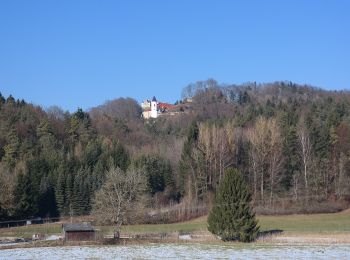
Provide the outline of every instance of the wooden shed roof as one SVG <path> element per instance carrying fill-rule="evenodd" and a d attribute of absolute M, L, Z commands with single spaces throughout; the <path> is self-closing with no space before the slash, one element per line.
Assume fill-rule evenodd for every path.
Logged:
<path fill-rule="evenodd" d="M 67 223 L 62 225 L 63 230 L 67 232 L 80 231 L 94 231 L 94 230 L 91 225 L 91 223 L 85 222 L 81 223 Z"/>

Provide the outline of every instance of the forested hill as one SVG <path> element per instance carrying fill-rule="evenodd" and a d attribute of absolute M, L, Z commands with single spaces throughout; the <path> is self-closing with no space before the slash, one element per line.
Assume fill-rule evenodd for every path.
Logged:
<path fill-rule="evenodd" d="M 214 79 L 191 84 L 183 89 L 182 98 L 193 102 L 177 102 L 182 108 L 181 113 L 147 121 L 141 118 L 141 108 L 136 100 L 129 98 L 119 98 L 87 111 L 79 109 L 74 113 L 68 113 L 57 107 L 43 108 L 9 97 L 0 96 L 0 220 L 66 215 L 89 214 L 94 193 L 103 184 L 106 171 L 114 165 L 125 171 L 129 166 L 142 168 L 147 177 L 147 199 L 144 203 L 144 207 L 166 206 L 170 203 L 209 203 L 227 167 L 235 167 L 243 173 L 252 194 L 254 204 L 274 207 L 283 200 L 295 204 L 313 201 L 322 202 L 335 201 L 344 203 L 350 199 L 350 91 L 327 91 L 317 88 L 299 85 L 289 82 L 279 82 L 267 84 L 248 83 L 243 85 L 219 85 Z"/>

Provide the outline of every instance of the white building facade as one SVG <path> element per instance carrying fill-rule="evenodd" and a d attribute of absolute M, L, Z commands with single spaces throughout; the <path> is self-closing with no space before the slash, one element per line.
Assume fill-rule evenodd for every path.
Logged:
<path fill-rule="evenodd" d="M 152 118 L 157 118 L 158 116 L 158 103 L 156 98 L 154 96 L 151 101 L 147 100 L 143 101 L 141 104 L 141 106 L 143 110 L 142 114 L 143 118 L 147 119 Z"/>

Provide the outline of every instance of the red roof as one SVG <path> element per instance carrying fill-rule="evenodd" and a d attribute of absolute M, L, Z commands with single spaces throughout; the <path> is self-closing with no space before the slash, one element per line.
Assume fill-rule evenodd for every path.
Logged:
<path fill-rule="evenodd" d="M 166 103 L 159 102 L 158 105 L 159 108 L 168 109 L 170 109 L 174 107 L 174 105 Z"/>

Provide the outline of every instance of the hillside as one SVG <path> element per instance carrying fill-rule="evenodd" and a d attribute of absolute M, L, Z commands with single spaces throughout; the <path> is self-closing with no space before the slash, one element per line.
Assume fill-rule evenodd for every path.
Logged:
<path fill-rule="evenodd" d="M 113 100 L 87 111 L 79 109 L 74 113 L 68 113 L 57 107 L 51 107 L 45 111 L 41 107 L 8 97 L 0 96 L 0 208 L 0 220 L 54 216 L 90 214 L 94 194 L 104 182 L 105 172 L 113 165 L 125 171 L 131 165 L 142 168 L 147 178 L 147 190 L 142 208 L 152 209 L 174 205 L 182 209 L 175 219 L 167 219 L 158 221 L 173 221 L 190 218 L 203 214 L 207 211 L 216 188 L 228 167 L 235 167 L 244 175 L 252 194 L 255 207 L 261 213 L 282 213 L 289 209 L 299 212 L 306 212 L 312 204 L 312 212 L 327 211 L 337 211 L 347 206 L 350 199 L 349 173 L 350 143 L 350 91 L 328 91 L 313 87 L 286 82 L 279 82 L 264 84 L 249 83 L 242 85 L 219 85 L 214 79 L 190 84 L 183 90 L 182 98 L 193 100 L 182 109 L 183 113 L 147 120 L 141 119 L 141 106 L 131 98 L 121 98 Z M 149 221 L 141 218 L 127 220 L 130 222 Z"/>

